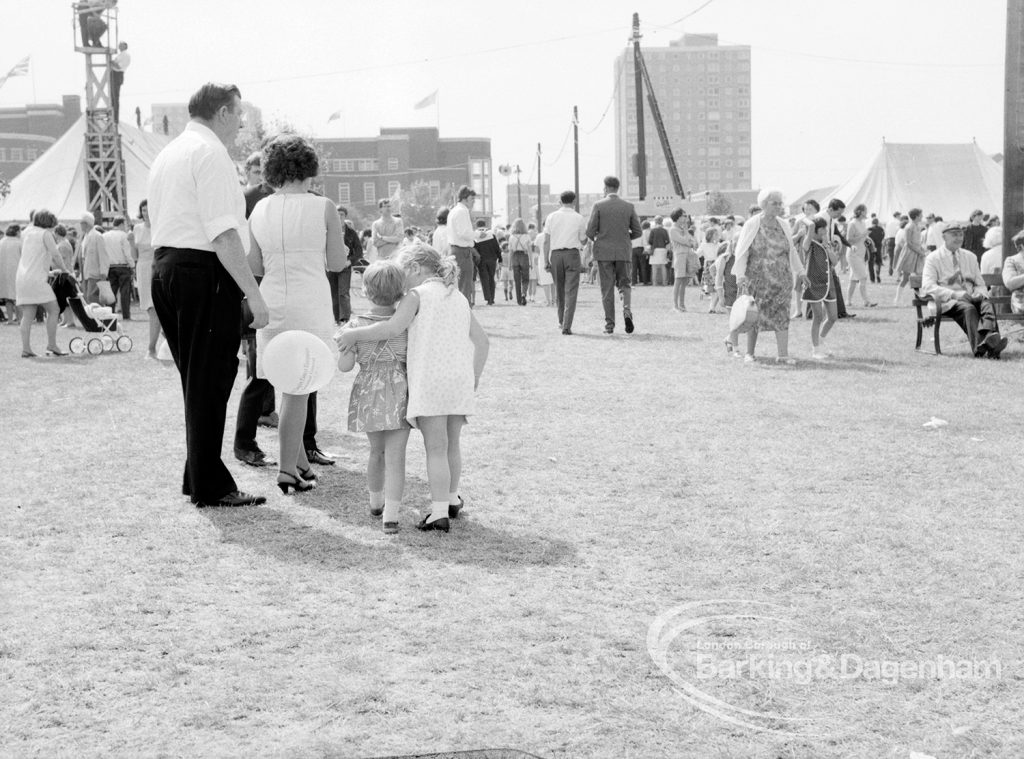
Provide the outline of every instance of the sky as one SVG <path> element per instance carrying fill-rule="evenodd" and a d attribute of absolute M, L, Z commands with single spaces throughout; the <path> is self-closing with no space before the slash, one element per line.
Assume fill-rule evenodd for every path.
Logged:
<path fill-rule="evenodd" d="M 262 108 L 265 121 L 284 121 L 313 136 L 375 136 L 381 127 L 440 126 L 441 136 L 490 137 L 493 164 L 520 164 L 523 182 L 536 182 L 536 146 L 542 144 L 541 178 L 555 190 L 573 187 L 571 112 L 579 106 L 581 191 L 598 192 L 604 175 L 614 172 L 613 62 L 630 43 L 632 12 L 639 12 L 644 46 L 665 46 L 685 33 L 717 32 L 720 42 L 752 46 L 752 186 L 781 188 L 790 199 L 812 188 L 841 183 L 870 161 L 885 139 L 891 142 L 964 143 L 975 139 L 986 153 L 1002 152 L 1006 0 L 861 0 L 856 3 L 802 0 L 660 0 L 586 0 L 453 3 L 434 0 L 172 0 L 120 0 L 120 36 L 133 56 L 122 91 L 122 118 L 160 102 L 184 102 L 205 80 L 236 83 L 245 98 Z M 62 94 L 84 94 L 85 58 L 73 50 L 71 3 L 64 0 L 0 0 L 0 18 L 22 20 L 5 24 L 5 43 L 0 50 L 0 74 L 30 54 L 32 75 L 10 79 L 0 90 L 0 106 L 60 101 Z M 437 89 L 439 106 L 415 110 L 413 105 Z M 494 197 L 498 212 L 504 207 L 504 191 Z M 328 116 L 338 110 L 343 117 L 329 123 Z"/>

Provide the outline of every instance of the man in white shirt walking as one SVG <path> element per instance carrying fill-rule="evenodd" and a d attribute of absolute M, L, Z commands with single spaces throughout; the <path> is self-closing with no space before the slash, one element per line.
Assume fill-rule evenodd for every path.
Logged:
<path fill-rule="evenodd" d="M 999 358 L 1008 341 L 1000 335 L 994 309 L 987 296 L 988 292 L 980 271 L 976 256 L 970 251 L 961 247 L 964 236 L 964 227 L 958 222 L 950 222 L 943 231 L 943 245 L 928 254 L 924 263 L 921 293 L 933 297 L 932 309 L 940 309 L 944 316 L 952 318 L 968 336 L 975 357 Z"/>
<path fill-rule="evenodd" d="M 543 247 L 541 265 L 552 273 L 559 324 L 563 335 L 570 335 L 576 306 L 581 270 L 580 250 L 587 240 L 586 231 L 587 222 L 574 208 L 576 194 L 568 189 L 560 194 L 561 207 L 546 218 L 544 225 L 545 239 Z"/>
<path fill-rule="evenodd" d="M 450 253 L 455 257 L 459 270 L 459 278 L 458 285 L 460 291 L 472 304 L 474 263 L 474 231 L 470 209 L 475 201 L 476 193 L 472 188 L 464 185 L 459 190 L 457 196 L 458 201 L 449 213 L 447 224 L 447 239 Z"/>
<path fill-rule="evenodd" d="M 238 87 L 209 83 L 202 86 L 189 100 L 190 121 L 182 133 L 161 151 L 151 168 L 148 191 L 153 243 L 155 250 L 152 284 L 153 303 L 183 384 L 187 453 L 182 490 L 198 507 L 259 505 L 267 499 L 239 491 L 221 456 L 227 403 L 237 373 L 243 295 L 247 300 L 254 330 L 267 326 L 270 314 L 246 260 L 239 231 L 245 226 L 245 202 L 235 166 L 225 147 L 233 143 L 244 120 Z"/>
<path fill-rule="evenodd" d="M 121 315 L 124 320 L 131 320 L 131 307 L 132 285 L 135 263 L 131 253 L 131 249 L 127 234 L 124 229 L 125 221 L 122 217 L 113 220 L 112 229 L 102 233 L 102 241 L 109 264 L 107 277 L 116 299 L 120 301 L 121 307 Z"/>

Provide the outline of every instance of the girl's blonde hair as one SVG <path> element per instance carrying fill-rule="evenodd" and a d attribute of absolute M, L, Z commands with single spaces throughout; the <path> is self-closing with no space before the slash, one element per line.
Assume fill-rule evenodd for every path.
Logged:
<path fill-rule="evenodd" d="M 421 269 L 434 274 L 441 279 L 444 284 L 450 288 L 455 287 L 458 281 L 459 269 L 454 257 L 450 255 L 442 255 L 434 248 L 423 242 L 417 242 L 402 250 L 399 255 L 400 263 L 404 270 L 411 264 L 417 264 Z"/>
<path fill-rule="evenodd" d="M 526 224 L 522 218 L 516 218 L 513 222 L 510 232 L 512 234 L 527 234 L 527 229 Z"/>
<path fill-rule="evenodd" d="M 401 299 L 404 294 L 405 284 L 405 273 L 401 266 L 390 259 L 382 259 L 374 262 L 367 267 L 362 276 L 363 287 L 365 295 L 373 304 L 381 306 L 389 306 Z"/>

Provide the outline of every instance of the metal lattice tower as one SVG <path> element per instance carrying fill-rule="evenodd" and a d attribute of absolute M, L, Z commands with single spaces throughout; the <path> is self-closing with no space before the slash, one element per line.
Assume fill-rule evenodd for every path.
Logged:
<path fill-rule="evenodd" d="M 98 224 L 117 218 L 128 218 L 125 172 L 120 135 L 111 103 L 111 71 L 112 55 L 118 44 L 117 8 L 105 0 L 84 0 L 73 5 L 75 50 L 85 55 L 86 69 L 86 108 L 84 161 L 87 190 L 87 206 L 94 215 Z M 106 44 L 97 44 L 105 36 Z"/>

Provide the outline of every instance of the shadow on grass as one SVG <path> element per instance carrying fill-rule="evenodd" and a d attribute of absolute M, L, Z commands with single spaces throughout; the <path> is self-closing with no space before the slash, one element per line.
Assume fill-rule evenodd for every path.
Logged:
<path fill-rule="evenodd" d="M 206 509 L 199 512 L 219 530 L 223 542 L 233 544 L 289 564 L 302 564 L 337 571 L 359 568 L 383 570 L 394 563 L 394 555 L 297 522 L 284 513 L 270 509 Z"/>
<path fill-rule="evenodd" d="M 451 533 L 420 532 L 414 528 L 417 519 L 414 508 L 425 514 L 429 508 L 429 485 L 419 477 L 406 477 L 406 491 L 401 518 L 401 531 L 397 539 L 404 550 L 416 552 L 420 557 L 448 564 L 476 565 L 481 567 L 546 566 L 565 563 L 576 556 L 576 546 L 570 542 L 520 531 L 495 529 L 473 521 L 474 504 L 470 502 L 458 519 L 451 520 Z M 331 519 L 354 527 L 379 529 L 379 517 L 370 517 L 366 501 L 365 472 L 343 468 L 337 468 L 326 474 L 321 470 L 321 487 L 340 494 L 338 498 L 309 500 L 304 504 L 321 511 Z M 410 497 L 410 493 L 423 494 Z"/>
<path fill-rule="evenodd" d="M 582 333 L 574 332 L 572 338 L 592 339 L 609 341 L 656 342 L 691 343 L 699 343 L 704 339 L 698 335 L 674 335 L 638 332 L 628 335 L 620 331 L 617 331 L 610 336 L 603 333 Z"/>

